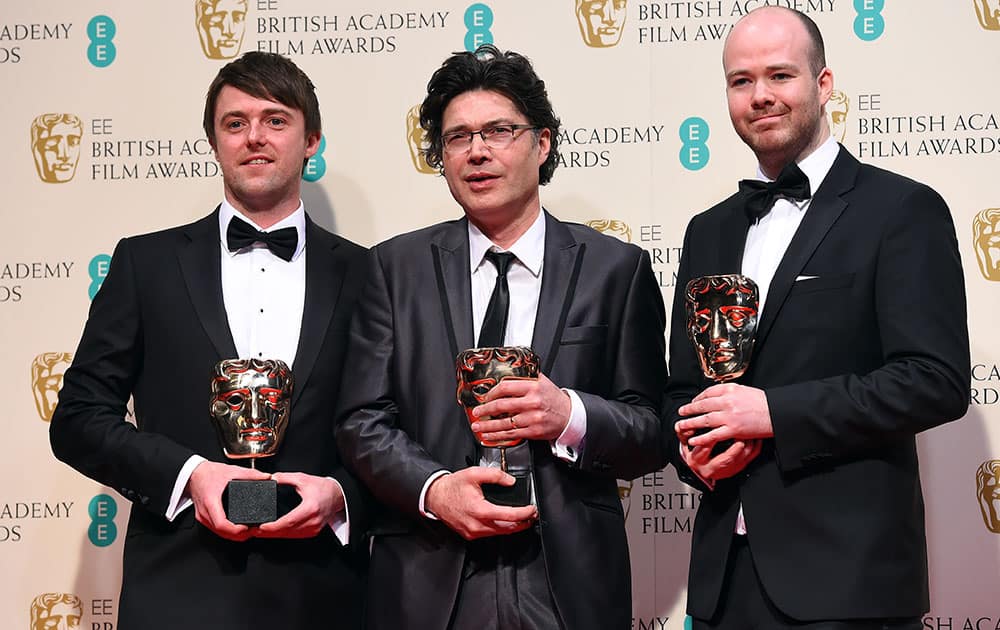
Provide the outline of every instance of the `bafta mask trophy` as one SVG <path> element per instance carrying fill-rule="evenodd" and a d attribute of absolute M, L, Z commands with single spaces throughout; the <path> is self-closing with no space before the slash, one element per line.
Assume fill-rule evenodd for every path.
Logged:
<path fill-rule="evenodd" d="M 686 286 L 685 294 L 688 335 L 694 346 L 704 376 L 716 383 L 724 383 L 741 377 L 749 366 L 758 320 L 759 291 L 754 281 L 748 277 L 737 274 L 724 274 L 698 277 L 690 280 Z M 731 439 L 717 443 L 713 449 L 713 455 L 723 451 L 731 444 Z"/>
<path fill-rule="evenodd" d="M 253 468 L 257 458 L 273 456 L 277 452 L 289 422 L 293 377 L 287 365 L 280 360 L 260 359 L 228 359 L 216 364 L 212 380 L 211 417 L 225 456 L 231 459 L 250 459 Z M 277 482 L 270 480 L 232 480 L 228 485 L 224 502 L 228 518 L 232 523 L 254 525 L 276 520 L 278 516 Z"/>
<path fill-rule="evenodd" d="M 472 415 L 473 408 L 481 404 L 489 391 L 504 379 L 538 379 L 540 359 L 529 347 L 492 347 L 466 350 L 459 354 L 456 360 L 457 382 L 457 401 L 464 407 L 470 424 L 478 419 Z M 529 505 L 530 499 L 530 471 L 527 467 L 511 466 L 507 460 L 507 449 L 522 444 L 523 440 L 493 441 L 484 440 L 481 434 L 475 433 L 476 440 L 483 447 L 498 448 L 500 456 L 500 468 L 515 478 L 515 484 L 509 487 L 496 484 L 483 484 L 483 492 L 486 499 L 495 504 L 513 506 Z"/>

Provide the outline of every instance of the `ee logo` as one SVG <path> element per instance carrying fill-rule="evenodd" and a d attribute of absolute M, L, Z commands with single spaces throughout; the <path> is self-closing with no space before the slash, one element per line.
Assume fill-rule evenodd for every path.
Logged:
<path fill-rule="evenodd" d="M 92 498 L 88 506 L 88 511 L 91 521 L 88 531 L 88 537 L 91 543 L 98 547 L 105 547 L 113 543 L 117 536 L 117 529 L 113 519 L 117 513 L 117 505 L 114 499 L 106 494 L 99 494 Z"/>
<path fill-rule="evenodd" d="M 707 145 L 710 131 L 708 123 L 700 117 L 689 117 L 680 124 L 679 133 L 682 144 L 679 156 L 681 164 L 687 169 L 693 171 L 699 170 L 708 164 L 710 156 L 710 151 Z"/>
<path fill-rule="evenodd" d="M 854 7 L 857 13 L 857 16 L 854 21 L 854 30 L 858 38 L 864 41 L 872 41 L 879 38 L 884 32 L 885 28 L 885 21 L 881 13 L 884 8 L 885 0 L 854 0 Z"/>
<path fill-rule="evenodd" d="M 479 3 L 468 6 L 464 16 L 464 20 L 467 31 L 464 41 L 465 49 L 470 52 L 475 51 L 480 45 L 493 43 L 494 39 L 490 29 L 493 24 L 494 17 L 491 8 L 485 4 Z"/>
<path fill-rule="evenodd" d="M 315 182 L 322 178 L 326 171 L 326 162 L 323 156 L 326 146 L 325 134 L 321 138 L 319 147 L 316 153 L 308 159 L 301 178 L 309 182 Z"/>
<path fill-rule="evenodd" d="M 96 294 L 101 287 L 108 271 L 111 260 L 111 256 L 104 254 L 99 254 L 90 260 L 88 267 L 88 271 L 91 282 L 88 289 L 89 297 L 92 301 Z"/>
<path fill-rule="evenodd" d="M 92 18 L 87 25 L 87 33 L 90 43 L 87 49 L 87 57 L 92 65 L 99 68 L 108 67 L 116 58 L 116 48 L 112 40 L 116 34 L 116 25 L 109 16 L 99 15 Z"/>

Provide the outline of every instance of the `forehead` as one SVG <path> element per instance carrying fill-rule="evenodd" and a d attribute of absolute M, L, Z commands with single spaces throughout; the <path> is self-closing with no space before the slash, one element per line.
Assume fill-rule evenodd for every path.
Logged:
<path fill-rule="evenodd" d="M 456 128 L 477 129 L 484 124 L 497 121 L 508 122 L 519 122 L 525 119 L 511 99 L 495 91 L 483 90 L 475 90 L 462 93 L 452 99 L 445 109 L 442 118 L 442 128 L 446 130 Z"/>
<path fill-rule="evenodd" d="M 199 3 L 199 8 L 205 13 L 227 12 L 234 11 L 246 11 L 246 0 L 216 0 L 212 1 Z"/>
<path fill-rule="evenodd" d="M 750 70 L 759 65 L 807 65 L 810 42 L 804 26 L 800 20 L 791 13 L 780 9 L 771 8 L 756 11 L 737 24 L 726 41 L 723 53 L 723 64 L 726 72 L 743 71 Z"/>
<path fill-rule="evenodd" d="M 224 372 L 228 380 L 220 380 L 218 384 L 220 391 L 224 391 L 236 388 L 256 388 L 281 386 L 285 380 L 282 376 L 280 371 L 269 372 L 263 369 L 258 369 L 251 367 L 244 370 L 233 367 L 227 367 Z"/>
<path fill-rule="evenodd" d="M 231 85 L 226 85 L 220 90 L 216 102 L 216 117 L 237 113 L 249 115 L 270 112 L 280 111 L 301 116 L 301 112 L 295 108 L 271 99 L 255 97 Z"/>

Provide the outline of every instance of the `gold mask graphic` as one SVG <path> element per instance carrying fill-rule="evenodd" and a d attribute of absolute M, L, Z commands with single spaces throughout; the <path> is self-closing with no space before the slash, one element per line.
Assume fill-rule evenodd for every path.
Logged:
<path fill-rule="evenodd" d="M 38 596 L 32 601 L 30 610 L 31 630 L 74 630 L 81 627 L 82 609 L 82 601 L 78 596 L 68 593 L 45 593 Z"/>
<path fill-rule="evenodd" d="M 230 59 L 236 57 L 240 50 L 245 31 L 245 23 L 247 11 L 247 0 L 196 0 L 196 27 L 203 52 L 209 59 Z"/>
<path fill-rule="evenodd" d="M 617 479 L 617 485 L 618 495 L 622 504 L 623 512 L 623 518 L 627 519 L 630 509 L 630 497 L 633 487 L 633 480 L 625 480 Z"/>
<path fill-rule="evenodd" d="M 623 221 L 615 219 L 595 219 L 586 222 L 587 226 L 604 234 L 615 237 L 625 242 L 631 242 L 632 236 L 632 232 L 630 226 Z"/>
<path fill-rule="evenodd" d="M 996 31 L 1000 29 L 1000 0 L 973 0 L 978 19 L 983 29 Z"/>
<path fill-rule="evenodd" d="M 973 218 L 973 244 L 981 273 L 987 280 L 1000 281 L 1000 208 L 989 208 L 981 211 Z"/>
<path fill-rule="evenodd" d="M 977 491 L 977 496 L 984 523 L 991 532 L 1000 534 L 1000 460 L 988 460 L 981 465 L 976 473 Z"/>
<path fill-rule="evenodd" d="M 75 174 L 80 154 L 80 145 L 83 131 L 82 122 L 76 115 L 65 113 L 50 113 L 37 116 L 31 124 L 31 147 L 37 173 L 41 180 L 48 183 L 63 183 L 72 180 Z"/>
<path fill-rule="evenodd" d="M 598 48 L 603 48 L 615 46 L 620 42 L 626 17 L 626 8 L 627 0 L 575 0 L 575 10 L 582 38 L 587 46 Z"/>
<path fill-rule="evenodd" d="M 424 154 L 427 144 L 425 132 L 420 124 L 419 116 L 420 106 L 416 105 L 407 112 L 406 119 L 406 138 L 412 163 L 414 167 L 418 172 L 428 174 L 436 174 L 437 170 L 430 166 L 426 161 Z"/>
<path fill-rule="evenodd" d="M 58 393 L 62 386 L 64 373 L 72 361 L 72 354 L 67 352 L 46 352 L 34 357 L 31 368 L 31 376 L 32 388 L 37 411 L 41 419 L 46 422 L 51 421 L 58 399 Z"/>
<path fill-rule="evenodd" d="M 850 98 L 843 92 L 838 90 L 834 90 L 831 95 L 827 105 L 830 119 L 831 132 L 835 140 L 842 143 L 846 137 L 847 127 L 847 117 L 850 107 Z"/>

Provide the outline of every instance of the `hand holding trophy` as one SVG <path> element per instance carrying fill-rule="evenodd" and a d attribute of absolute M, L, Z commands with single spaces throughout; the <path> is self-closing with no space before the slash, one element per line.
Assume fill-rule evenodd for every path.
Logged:
<path fill-rule="evenodd" d="M 688 335 L 695 349 L 703 375 L 717 384 L 739 379 L 749 367 L 758 321 L 759 292 L 756 283 L 749 277 L 737 274 L 724 274 L 697 277 L 689 281 L 685 290 L 685 297 Z M 733 441 L 725 440 L 716 444 L 712 451 L 713 456 L 724 451 Z"/>
<path fill-rule="evenodd" d="M 457 402 L 464 407 L 470 424 L 482 419 L 472 416 L 472 409 L 482 403 L 487 393 L 504 379 L 538 379 L 540 359 L 529 347 L 512 347 L 492 347 L 472 349 L 460 353 L 456 359 L 457 385 Z M 520 439 L 496 442 L 484 440 L 481 434 L 475 433 L 476 438 L 481 447 L 498 448 L 500 456 L 500 468 L 515 478 L 515 485 L 507 487 L 496 484 L 482 485 L 484 495 L 487 500 L 498 505 L 521 506 L 530 504 L 530 457 L 524 452 L 523 463 L 513 464 L 508 462 L 507 449 L 521 445 L 524 441 Z"/>
<path fill-rule="evenodd" d="M 273 456 L 280 446 L 289 422 L 293 381 L 292 373 L 286 364 L 280 360 L 260 359 L 228 359 L 217 363 L 214 369 L 211 390 L 210 414 L 225 456 L 230 459 L 250 459 L 253 468 L 257 458 Z M 228 485 L 224 501 L 227 517 L 232 523 L 255 525 L 276 520 L 278 516 L 277 482 L 271 480 L 231 480 Z"/>

